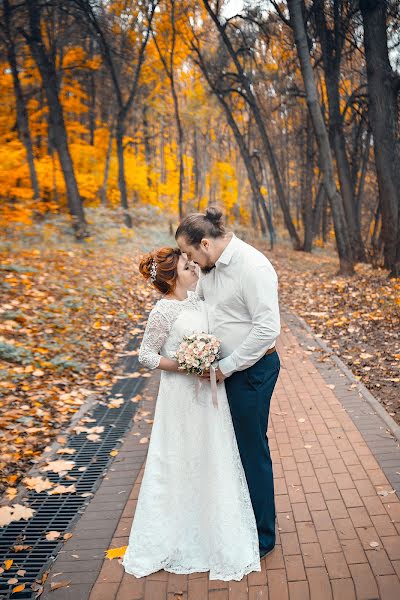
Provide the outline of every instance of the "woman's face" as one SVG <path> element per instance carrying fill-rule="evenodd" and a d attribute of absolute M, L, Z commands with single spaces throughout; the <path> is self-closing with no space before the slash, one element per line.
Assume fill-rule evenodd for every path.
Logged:
<path fill-rule="evenodd" d="M 198 279 L 197 271 L 196 266 L 192 263 L 188 261 L 186 254 L 182 253 L 179 257 L 177 268 L 177 284 L 184 289 L 189 290 L 194 290 L 196 286 Z"/>

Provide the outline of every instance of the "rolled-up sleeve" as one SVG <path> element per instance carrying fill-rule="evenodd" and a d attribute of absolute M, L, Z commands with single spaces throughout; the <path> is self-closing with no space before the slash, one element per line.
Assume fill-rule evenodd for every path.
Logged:
<path fill-rule="evenodd" d="M 278 280 L 275 271 L 268 265 L 254 266 L 243 274 L 241 282 L 241 294 L 252 323 L 252 327 L 249 333 L 243 341 L 231 354 L 219 361 L 219 368 L 226 377 L 234 372 L 243 370 L 255 364 L 275 342 L 280 333 L 280 318 L 278 298 Z"/>

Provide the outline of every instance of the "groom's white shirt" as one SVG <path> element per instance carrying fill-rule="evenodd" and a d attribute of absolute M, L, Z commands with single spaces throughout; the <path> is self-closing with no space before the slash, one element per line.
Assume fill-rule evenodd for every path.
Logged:
<path fill-rule="evenodd" d="M 206 274 L 201 274 L 196 291 L 209 307 L 210 317 L 210 330 L 221 342 L 221 358 L 218 366 L 224 375 L 229 376 L 234 372 L 246 369 L 258 361 L 268 349 L 273 347 L 280 332 L 280 319 L 278 299 L 278 282 L 277 275 L 270 261 L 257 250 L 234 235 L 217 261 L 214 269 Z"/>

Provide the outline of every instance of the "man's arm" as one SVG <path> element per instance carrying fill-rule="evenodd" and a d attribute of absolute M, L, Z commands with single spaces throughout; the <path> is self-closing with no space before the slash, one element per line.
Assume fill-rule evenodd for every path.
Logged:
<path fill-rule="evenodd" d="M 226 378 L 234 372 L 246 369 L 253 365 L 264 355 L 266 351 L 275 341 L 280 333 L 280 320 L 278 298 L 278 283 L 276 273 L 266 265 L 251 268 L 244 274 L 242 282 L 242 294 L 253 324 L 251 331 L 239 346 L 230 355 L 219 361 L 219 369 Z"/>

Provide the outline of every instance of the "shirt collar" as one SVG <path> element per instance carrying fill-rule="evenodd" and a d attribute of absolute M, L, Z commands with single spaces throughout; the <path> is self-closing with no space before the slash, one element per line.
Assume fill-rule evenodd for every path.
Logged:
<path fill-rule="evenodd" d="M 237 246 L 238 239 L 235 234 L 233 234 L 231 239 L 216 262 L 216 266 L 220 264 L 228 265 L 230 262 L 235 250 Z"/>

